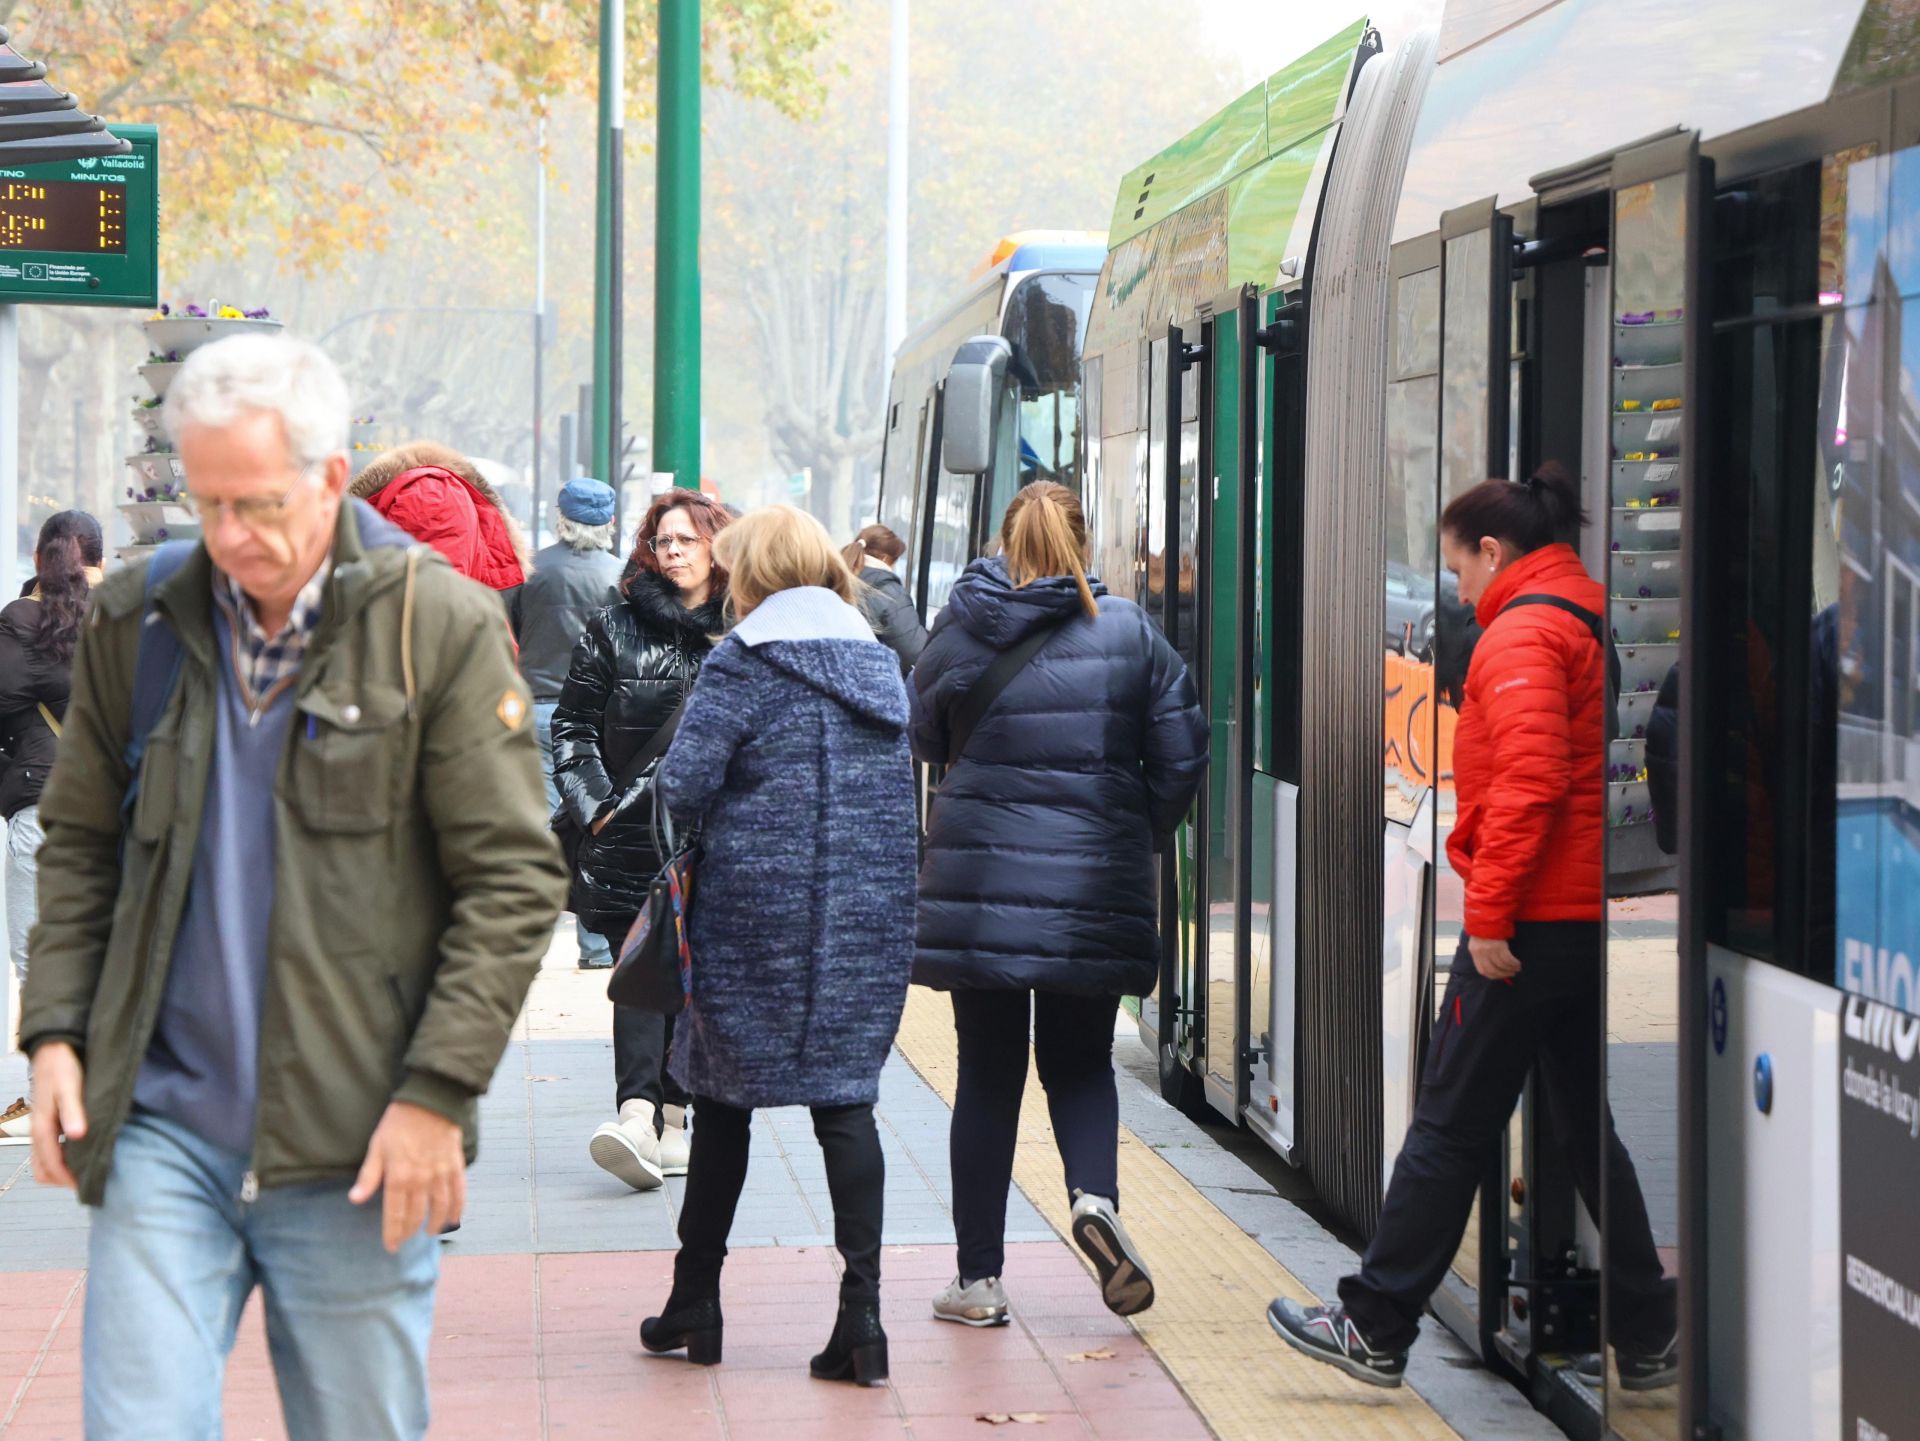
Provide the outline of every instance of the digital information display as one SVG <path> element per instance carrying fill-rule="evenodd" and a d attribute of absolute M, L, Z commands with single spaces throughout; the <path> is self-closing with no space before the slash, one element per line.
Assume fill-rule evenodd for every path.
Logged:
<path fill-rule="evenodd" d="M 57 180 L 28 181 L 0 180 L 0 250 L 60 251 L 87 254 L 106 252 L 126 254 L 127 204 L 125 186 Z"/>
<path fill-rule="evenodd" d="M 0 303 L 149 307 L 158 304 L 158 133 L 152 126 L 110 126 L 133 146 L 127 154 L 10 166 L 0 161 Z"/>

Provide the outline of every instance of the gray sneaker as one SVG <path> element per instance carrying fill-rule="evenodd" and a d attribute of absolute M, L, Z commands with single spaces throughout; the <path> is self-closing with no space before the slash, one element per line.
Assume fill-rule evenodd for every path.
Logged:
<path fill-rule="evenodd" d="M 1075 1198 L 1071 1216 L 1071 1234 L 1082 1252 L 1091 1260 L 1100 1279 L 1103 1299 L 1109 1310 L 1120 1316 L 1131 1316 L 1151 1308 L 1155 1298 L 1152 1280 L 1139 1254 L 1119 1220 L 1114 1203 L 1107 1198 L 1083 1193 Z"/>
<path fill-rule="evenodd" d="M 957 1277 L 932 1303 L 935 1318 L 974 1327 L 994 1327 L 1006 1325 L 1010 1319 L 1007 1294 L 999 1277 L 990 1277 L 967 1284 Z"/>

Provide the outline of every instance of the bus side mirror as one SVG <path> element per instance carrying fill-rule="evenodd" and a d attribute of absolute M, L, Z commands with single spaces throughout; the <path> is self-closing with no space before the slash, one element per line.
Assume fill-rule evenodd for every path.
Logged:
<path fill-rule="evenodd" d="M 1012 354 L 1010 343 L 1000 336 L 982 335 L 965 341 L 957 350 L 945 385 L 942 427 L 943 466 L 950 474 L 984 474 L 992 469 L 995 407 L 1003 389 Z"/>

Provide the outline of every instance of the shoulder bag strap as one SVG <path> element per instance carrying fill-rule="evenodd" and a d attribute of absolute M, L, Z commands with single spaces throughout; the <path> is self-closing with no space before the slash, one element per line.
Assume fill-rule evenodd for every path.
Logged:
<path fill-rule="evenodd" d="M 39 715 L 57 740 L 62 737 L 62 726 L 60 721 L 45 702 L 38 702 L 37 707 Z"/>
<path fill-rule="evenodd" d="M 614 791 L 616 796 L 626 791 L 643 775 L 651 765 L 662 757 L 671 744 L 688 702 L 683 698 L 649 740 L 630 760 L 614 780 Z"/>
<path fill-rule="evenodd" d="M 962 697 L 952 720 L 947 764 L 950 768 L 961 759 L 978 725 L 1011 682 L 1062 628 L 1064 621 L 1037 628 L 1018 645 L 998 655 Z"/>

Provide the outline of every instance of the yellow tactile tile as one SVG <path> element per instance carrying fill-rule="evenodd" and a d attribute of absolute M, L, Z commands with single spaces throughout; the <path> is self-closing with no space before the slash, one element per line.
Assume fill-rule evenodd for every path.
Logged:
<path fill-rule="evenodd" d="M 1374 1389 L 1296 1354 L 1274 1337 L 1265 1318 L 1265 1305 L 1278 1294 L 1311 1301 L 1312 1293 L 1153 1150 L 1122 1127 L 1118 1162 L 1127 1226 L 1153 1269 L 1157 1304 L 1133 1323 L 1222 1441 L 1268 1441 L 1335 1436 L 1363 1441 L 1445 1441 L 1458 1435 L 1413 1391 Z M 1030 1071 L 1015 1161 L 1015 1181 L 1063 1238 L 1068 1235 L 1068 1215 L 1058 1159 L 1040 1085 Z M 899 1039 L 900 1049 L 914 1069 L 951 1105 L 954 1095 L 956 1056 L 950 1006 L 945 996 L 916 987 L 911 993 Z"/>

